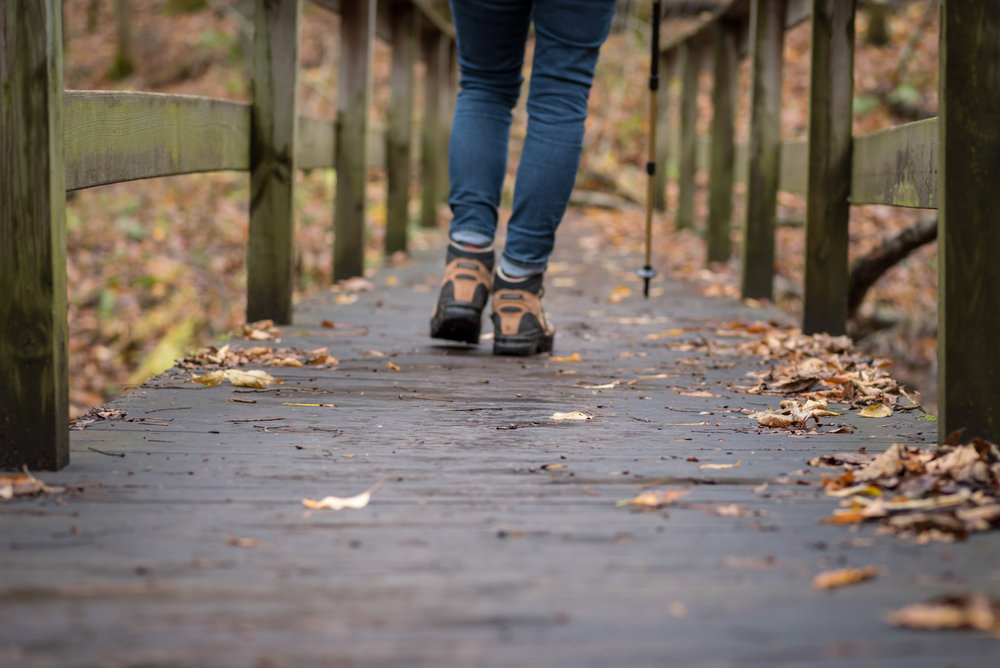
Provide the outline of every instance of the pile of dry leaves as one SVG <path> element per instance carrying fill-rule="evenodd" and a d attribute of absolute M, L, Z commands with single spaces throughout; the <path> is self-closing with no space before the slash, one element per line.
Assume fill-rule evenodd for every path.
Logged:
<path fill-rule="evenodd" d="M 971 533 L 1000 526 L 1000 447 L 977 438 L 959 446 L 957 434 L 933 451 L 897 443 L 879 455 L 868 454 L 864 450 L 820 456 L 809 461 L 810 466 L 843 468 L 845 472 L 835 478 L 823 479 L 827 495 L 843 498 L 842 505 L 826 522 L 832 524 L 856 524 L 866 522 L 878 522 L 881 532 L 895 534 L 924 543 L 934 540 L 948 542 L 964 539 Z"/>

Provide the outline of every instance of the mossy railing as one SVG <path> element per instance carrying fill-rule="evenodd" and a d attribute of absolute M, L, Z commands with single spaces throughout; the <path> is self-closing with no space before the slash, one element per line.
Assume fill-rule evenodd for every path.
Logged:
<path fill-rule="evenodd" d="M 446 146 L 456 79 L 454 35 L 451 25 L 424 0 L 316 0 L 341 15 L 337 119 L 299 117 L 297 110 L 301 0 L 259 0 L 255 1 L 252 100 L 249 104 L 200 97 L 139 92 L 62 91 L 62 3 L 58 0 L 0 0 L 0 468 L 59 469 L 69 462 L 65 194 L 69 190 L 153 177 L 225 170 L 249 170 L 251 179 L 249 236 L 247 254 L 248 320 L 269 318 L 279 323 L 291 322 L 294 260 L 294 175 L 298 169 L 336 168 L 334 280 L 362 274 L 367 168 L 375 163 L 385 165 L 388 183 L 386 253 L 405 249 L 411 174 L 411 135 L 415 61 L 426 60 L 424 123 L 421 130 L 422 224 L 433 227 L 446 187 Z M 392 45 L 391 101 L 384 137 L 369 127 L 374 39 L 383 38 Z"/>
<path fill-rule="evenodd" d="M 803 331 L 839 334 L 845 332 L 848 306 L 848 221 L 850 205 L 873 204 L 938 209 L 939 324 L 938 331 L 939 439 L 963 427 L 967 435 L 1000 440 L 1000 386 L 993 380 L 1000 372 L 1000 352 L 993 339 L 1000 327 L 1000 263 L 993 255 L 1000 243 L 1000 3 L 940 0 L 939 117 L 852 137 L 855 0 L 733 0 L 696 26 L 662 46 L 663 69 L 680 77 L 677 227 L 693 226 L 695 177 L 699 164 L 709 172 L 709 213 L 706 229 L 708 261 L 729 260 L 733 182 L 741 179 L 747 184 L 741 239 L 742 297 L 771 299 L 774 265 L 776 196 L 779 189 L 806 195 Z M 807 20 L 812 23 L 808 138 L 804 141 L 781 141 L 780 128 L 784 30 Z M 741 54 L 751 57 L 751 94 L 748 147 L 734 145 L 735 71 Z M 695 128 L 699 69 L 712 65 L 714 117 L 706 146 L 700 150 Z M 663 143 L 658 162 L 666 164 L 667 143 Z M 660 95 L 667 98 L 669 86 L 660 86 Z M 666 115 L 667 99 L 658 104 Z"/>

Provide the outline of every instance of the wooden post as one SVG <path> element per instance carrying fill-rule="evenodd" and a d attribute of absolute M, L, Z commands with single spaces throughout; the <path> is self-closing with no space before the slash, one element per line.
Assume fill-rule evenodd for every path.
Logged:
<path fill-rule="evenodd" d="M 834 335 L 843 334 L 846 327 L 848 280 L 848 229 L 851 177 L 853 74 L 855 0 L 813 0 L 810 88 L 810 115 L 808 135 L 808 177 L 806 213 L 803 330 L 807 334 L 825 332 Z"/>
<path fill-rule="evenodd" d="M 963 440 L 977 436 L 997 443 L 1000 438 L 1000 354 L 995 337 L 1000 328 L 1000 265 L 995 256 L 1000 244 L 1000 209 L 997 205 L 997 187 L 1000 161 L 1000 4 L 993 2 L 970 2 L 966 0 L 941 0 L 939 119 L 939 212 L 938 251 L 939 274 L 938 383 L 938 437 L 942 441 L 954 430 L 966 428 Z"/>
<path fill-rule="evenodd" d="M 341 3 L 341 49 L 338 73 L 338 109 L 336 155 L 335 159 L 337 178 L 334 227 L 335 231 L 333 278 L 339 280 L 362 275 L 364 270 L 364 241 L 366 202 L 368 117 L 371 97 L 372 79 L 372 65 L 376 18 L 376 0 L 356 0 Z"/>
<path fill-rule="evenodd" d="M 66 233 L 65 218 L 65 175 L 63 149 L 62 3 L 58 0 L 0 0 L 0 237 L 0 469 L 55 470 L 69 464 L 68 410 Z"/>
<path fill-rule="evenodd" d="M 707 262 L 727 262 L 731 255 L 732 196 L 734 179 L 734 120 L 736 100 L 738 23 L 721 21 L 715 26 L 713 70 L 713 107 L 709 202 L 709 216 L 707 234 Z"/>
<path fill-rule="evenodd" d="M 678 199 L 675 229 L 694 228 L 694 198 L 697 151 L 697 137 L 696 133 L 698 84 L 701 54 L 688 42 L 683 42 L 679 48 L 679 66 L 682 78 L 682 85 L 680 105 L 680 157 L 678 179 Z"/>
<path fill-rule="evenodd" d="M 388 110 L 386 148 L 387 177 L 388 185 L 385 251 L 387 255 L 407 249 L 408 208 L 412 172 L 411 167 L 412 115 L 414 91 L 414 66 L 416 55 L 416 13 L 411 4 L 395 4 L 392 13 L 392 40 L 391 102 Z"/>
<path fill-rule="evenodd" d="M 752 7 L 751 35 L 752 53 L 752 92 L 749 137 L 749 159 L 745 209 L 742 238 L 742 298 L 772 299 L 775 249 L 775 225 L 778 184 L 780 173 L 780 120 L 782 85 L 784 32 L 786 0 L 754 0 Z"/>
<path fill-rule="evenodd" d="M 294 190 L 296 171 L 296 145 L 299 32 L 301 0 L 257 0 L 254 13 L 254 67 L 250 149 L 251 187 L 249 237 L 247 255 L 247 320 L 252 321 L 268 318 L 284 325 L 292 321 L 294 277 Z"/>
<path fill-rule="evenodd" d="M 426 66 L 425 85 L 425 102 L 422 132 L 421 157 L 422 191 L 420 225 L 425 228 L 435 228 L 437 224 L 437 208 L 443 188 L 441 184 L 447 179 L 447 163 L 441 160 L 442 131 L 441 116 L 447 67 L 446 36 L 433 26 L 423 34 L 422 44 Z"/>
<path fill-rule="evenodd" d="M 658 130 L 656 134 L 656 160 L 657 168 L 654 177 L 654 196 L 653 205 L 656 210 L 662 212 L 666 211 L 667 164 L 669 157 L 670 116 L 669 111 L 669 91 L 675 59 L 675 51 L 660 53 L 660 69 L 662 73 L 657 93 L 658 97 L 658 118 L 649 122 L 656 122 Z"/>
<path fill-rule="evenodd" d="M 450 193 L 450 176 L 448 166 L 448 156 L 450 140 L 450 131 L 457 101 L 459 77 L 459 67 L 457 47 L 457 43 L 447 35 L 441 35 L 444 43 L 445 59 L 443 65 L 443 81 L 440 91 L 442 95 L 438 116 L 439 130 L 438 160 L 439 168 L 439 204 L 446 204 Z"/>

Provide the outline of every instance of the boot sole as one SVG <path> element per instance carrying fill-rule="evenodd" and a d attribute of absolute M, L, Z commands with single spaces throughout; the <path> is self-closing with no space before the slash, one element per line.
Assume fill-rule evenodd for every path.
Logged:
<path fill-rule="evenodd" d="M 552 351 L 554 341 L 554 335 L 541 334 L 532 336 L 516 335 L 495 335 L 493 350 L 493 355 L 520 356 L 528 356 Z"/>
<path fill-rule="evenodd" d="M 481 311 L 466 305 L 449 304 L 442 309 L 440 317 L 436 314 L 431 323 L 431 330 L 430 334 L 432 338 L 455 341 L 473 344 L 478 344 L 481 330 Z"/>

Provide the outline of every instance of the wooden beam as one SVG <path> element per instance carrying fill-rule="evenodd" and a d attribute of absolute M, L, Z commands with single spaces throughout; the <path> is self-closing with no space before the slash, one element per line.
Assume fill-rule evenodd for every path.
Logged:
<path fill-rule="evenodd" d="M 882 204 L 915 208 L 938 208 L 938 145 L 939 135 L 938 120 L 933 118 L 854 137 L 853 143 L 851 204 Z"/>
<path fill-rule="evenodd" d="M 743 221 L 741 274 L 742 298 L 772 299 L 775 249 L 775 223 L 781 152 L 780 121 L 783 69 L 784 26 L 787 0 L 754 0 L 752 10 L 752 83 L 749 140 L 749 154 L 745 213 Z"/>
<path fill-rule="evenodd" d="M 653 206 L 657 211 L 666 212 L 666 191 L 669 154 L 669 141 L 671 133 L 669 129 L 670 118 L 669 109 L 669 92 L 675 60 L 674 52 L 665 53 L 660 51 L 660 83 L 657 91 L 658 99 L 657 105 L 658 117 L 650 122 L 655 122 L 658 129 L 656 133 L 656 171 L 654 177 L 654 195 Z"/>
<path fill-rule="evenodd" d="M 341 6 L 341 51 L 338 70 L 337 181 L 335 205 L 333 279 L 340 280 L 362 275 L 364 270 L 364 239 L 366 204 L 368 119 L 371 97 L 376 0 L 357 0 Z"/>
<path fill-rule="evenodd" d="M 939 272 L 938 381 L 939 441 L 955 430 L 965 428 L 964 438 L 979 437 L 995 442 L 1000 441 L 1000 352 L 995 338 L 1000 328 L 1000 267 L 995 254 L 1000 245 L 1000 208 L 997 204 L 997 185 L 1000 172 L 1000 3 L 962 0 L 941 0 L 941 16 L 939 102 L 940 166 L 938 254 Z"/>
<path fill-rule="evenodd" d="M 814 0 L 812 16 L 812 50 L 811 55 L 808 187 L 806 213 L 803 330 L 806 334 L 824 332 L 834 335 L 843 334 L 846 327 L 848 280 L 848 230 L 851 178 L 853 77 L 855 0 Z"/>
<path fill-rule="evenodd" d="M 0 3 L 0 211 L 0 425 L 0 469 L 57 470 L 69 464 L 68 412 L 68 350 L 65 200 L 62 114 L 62 3 L 58 0 L 5 0 Z"/>
<path fill-rule="evenodd" d="M 247 256 L 247 321 L 270 319 L 281 325 L 292 321 L 294 281 L 294 190 L 296 174 L 296 129 L 297 119 L 299 31 L 302 0 L 257 0 L 255 10 L 253 97 L 251 107 L 250 156 L 250 214 Z"/>
<path fill-rule="evenodd" d="M 247 170 L 249 165 L 250 106 L 245 104 L 210 98 L 140 92 L 101 91 L 64 91 L 65 120 L 64 127 L 67 191 L 107 184 L 162 176 L 224 170 Z"/>
<path fill-rule="evenodd" d="M 678 200 L 675 225 L 676 229 L 694 228 L 694 202 L 695 180 L 697 168 L 697 137 L 696 133 L 699 62 L 701 54 L 697 52 L 691 44 L 686 42 L 681 44 L 679 51 L 679 66 L 682 79 L 680 106 L 680 143 L 678 185 Z"/>
<path fill-rule="evenodd" d="M 385 251 L 387 255 L 407 249 L 407 235 L 412 168 L 411 161 L 412 125 L 414 93 L 414 68 L 417 55 L 417 15 L 410 5 L 399 4 L 394 6 L 392 22 L 393 30 L 391 84 L 391 100 L 388 110 L 388 130 L 386 136 L 386 158 L 388 191 Z"/>
<path fill-rule="evenodd" d="M 737 58 L 736 47 L 739 24 L 727 21 L 719 21 L 716 26 L 714 42 L 713 75 L 714 80 L 712 98 L 713 105 L 711 162 L 709 186 L 709 214 L 707 234 L 707 262 L 727 262 L 731 255 L 731 244 L 730 235 L 732 216 L 732 198 L 734 179 L 734 124 L 737 88 Z"/>
<path fill-rule="evenodd" d="M 447 182 L 447 166 L 446 155 L 442 158 L 441 148 L 446 139 L 442 137 L 443 127 L 441 121 L 447 85 L 449 40 L 439 31 L 433 29 L 423 33 L 422 47 L 426 64 L 425 87 L 425 101 L 421 140 L 421 177 L 422 189 L 420 225 L 425 228 L 436 228 L 438 223 L 437 210 L 443 188 L 442 183 Z"/>

